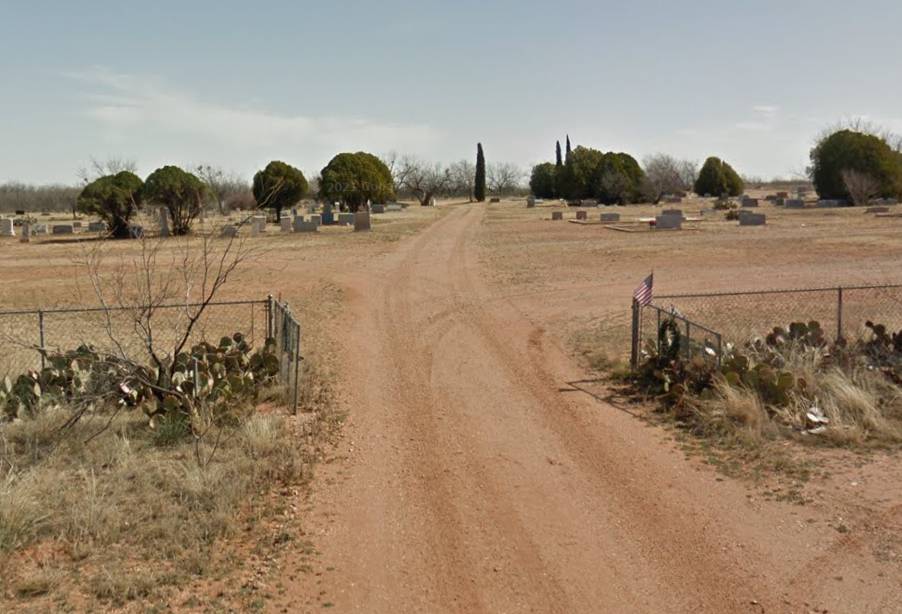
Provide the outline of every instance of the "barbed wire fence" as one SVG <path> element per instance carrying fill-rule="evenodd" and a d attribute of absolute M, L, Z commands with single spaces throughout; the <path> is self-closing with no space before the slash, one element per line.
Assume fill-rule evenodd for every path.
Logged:
<path fill-rule="evenodd" d="M 830 340 L 854 340 L 865 334 L 867 321 L 886 325 L 888 329 L 902 329 L 902 284 L 886 284 L 787 289 L 735 292 L 679 294 L 656 296 L 653 304 L 644 306 L 633 305 L 631 361 L 634 367 L 638 364 L 639 354 L 648 342 L 658 346 L 662 320 L 676 318 L 687 347 L 709 356 L 715 351 L 718 360 L 726 344 L 740 344 L 759 337 L 763 338 L 776 327 L 786 327 L 792 322 L 818 322 Z"/>
<path fill-rule="evenodd" d="M 73 350 L 83 345 L 91 346 L 100 352 L 124 356 L 140 364 L 147 364 L 150 358 L 147 352 L 147 331 L 136 329 L 135 311 L 153 309 L 153 342 L 158 347 L 171 347 L 183 334 L 192 309 L 196 309 L 200 304 L 165 304 L 150 306 L 122 307 L 78 307 L 0 311 L 0 380 L 45 367 L 47 354 Z M 279 383 L 285 387 L 287 402 L 292 411 L 297 412 L 301 333 L 300 325 L 287 304 L 268 296 L 261 300 L 214 301 L 206 304 L 202 315 L 192 330 L 187 347 L 203 341 L 217 345 L 222 338 L 241 333 L 253 348 L 262 348 L 267 339 L 273 339 L 280 361 Z"/>

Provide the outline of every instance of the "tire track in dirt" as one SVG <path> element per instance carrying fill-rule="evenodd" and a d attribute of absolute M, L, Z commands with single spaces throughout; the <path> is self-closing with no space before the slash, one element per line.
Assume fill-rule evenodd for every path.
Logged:
<path fill-rule="evenodd" d="M 653 430 L 603 404 L 561 389 L 581 375 L 564 352 L 506 298 L 493 296 L 476 248 L 486 207 L 476 205 L 458 208 L 365 269 L 347 278 L 349 323 L 342 331 L 345 394 L 352 418 L 347 430 L 349 460 L 315 491 L 314 507 L 324 514 L 315 537 L 326 573 L 316 581 L 317 596 L 301 580 L 294 595 L 316 611 L 325 599 L 339 611 L 518 612 L 654 612 L 799 611 L 801 604 L 788 602 L 787 578 L 819 554 L 816 531 L 800 524 L 788 506 L 771 505 L 764 512 L 751 506 L 741 485 L 720 482 L 709 472 L 699 472 Z"/>

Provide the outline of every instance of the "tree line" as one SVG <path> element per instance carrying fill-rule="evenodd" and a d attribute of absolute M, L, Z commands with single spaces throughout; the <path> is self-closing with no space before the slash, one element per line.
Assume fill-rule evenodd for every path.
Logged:
<path fill-rule="evenodd" d="M 431 205 L 436 197 L 461 196 L 471 201 L 483 201 L 488 193 L 502 195 L 521 191 L 522 170 L 510 163 L 487 164 L 482 144 L 478 144 L 475 163 L 464 160 L 448 165 L 427 162 L 412 156 L 400 156 L 394 153 L 381 157 L 365 152 L 342 152 L 333 157 L 312 183 L 301 170 L 283 161 L 274 160 L 256 173 L 250 185 L 210 165 L 201 165 L 188 170 L 172 165 L 160 167 L 143 180 L 136 175 L 136 166 L 132 161 L 115 159 L 104 162 L 94 161 L 79 173 L 85 185 L 77 194 L 66 193 L 73 210 L 98 217 L 106 222 L 111 237 L 126 238 L 132 235 L 132 220 L 141 209 L 152 206 L 161 207 L 167 216 L 173 235 L 188 235 L 194 222 L 212 202 L 222 214 L 232 209 L 268 209 L 273 211 L 276 219 L 281 219 L 282 212 L 308 197 L 327 202 L 336 202 L 344 210 L 355 212 L 374 203 L 384 203 L 402 197 L 413 197 L 423 206 Z M 32 210 L 37 207 L 21 207 Z"/>

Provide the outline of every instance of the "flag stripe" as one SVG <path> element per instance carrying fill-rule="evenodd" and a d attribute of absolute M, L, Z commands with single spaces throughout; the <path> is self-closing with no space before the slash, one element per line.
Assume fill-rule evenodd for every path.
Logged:
<path fill-rule="evenodd" d="M 643 282 L 634 290 L 633 297 L 640 305 L 644 306 L 650 304 L 653 298 L 653 273 L 643 280 Z"/>

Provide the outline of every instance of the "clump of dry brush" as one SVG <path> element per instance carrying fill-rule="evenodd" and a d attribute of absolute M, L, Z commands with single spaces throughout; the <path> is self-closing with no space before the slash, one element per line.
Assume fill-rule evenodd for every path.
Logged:
<path fill-rule="evenodd" d="M 742 445 L 752 445 L 783 438 L 794 438 L 834 445 L 890 445 L 902 442 L 902 333 L 889 334 L 884 326 L 868 323 L 869 333 L 855 342 L 828 343 L 818 322 L 794 323 L 787 328 L 776 328 L 766 338 L 753 340 L 741 348 L 728 347 L 719 366 L 702 348 L 687 360 L 677 326 L 662 325 L 660 351 L 650 346 L 634 381 L 643 390 L 661 397 L 665 410 L 682 424 L 699 435 Z"/>

